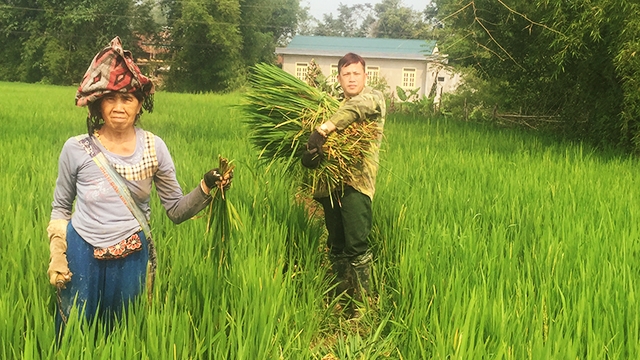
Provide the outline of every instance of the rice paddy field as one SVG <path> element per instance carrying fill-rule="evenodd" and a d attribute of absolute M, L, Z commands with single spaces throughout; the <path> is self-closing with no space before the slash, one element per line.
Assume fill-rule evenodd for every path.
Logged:
<path fill-rule="evenodd" d="M 218 164 L 218 154 L 228 158 L 236 165 L 234 184 L 227 197 L 234 204 L 243 223 L 223 242 L 206 233 L 207 214 L 176 226 L 170 222 L 154 196 L 152 226 L 158 252 L 158 275 L 151 305 L 143 297 L 109 333 L 100 322 L 85 324 L 72 314 L 62 344 L 56 348 L 54 327 L 55 293 L 46 276 L 49 250 L 46 232 L 60 149 L 67 138 L 85 132 L 85 109 L 74 108 L 74 88 L 0 82 L 0 295 L 0 359 L 636 359 L 640 358 L 640 318 L 638 303 L 640 275 L 640 227 L 639 160 L 634 157 L 603 153 L 577 143 L 561 143 L 524 132 L 447 120 L 434 120 L 393 115 L 387 118 L 374 212 L 374 229 L 371 239 L 376 257 L 373 272 L 374 301 L 356 321 L 342 316 L 326 295 L 329 286 L 323 223 L 297 190 L 297 180 L 277 167 L 263 168 L 248 139 L 248 130 L 234 105 L 242 101 L 242 94 L 214 95 L 156 93 L 156 112 L 143 115 L 141 126 L 163 138 L 171 151 L 184 192 L 196 187 L 203 173 Z"/>

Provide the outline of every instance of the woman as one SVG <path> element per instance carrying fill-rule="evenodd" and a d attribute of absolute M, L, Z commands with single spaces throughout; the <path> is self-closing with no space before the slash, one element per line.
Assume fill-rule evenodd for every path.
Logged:
<path fill-rule="evenodd" d="M 198 186 L 185 196 L 176 178 L 174 163 L 165 144 L 160 138 L 135 126 L 143 110 L 152 111 L 154 84 L 140 72 L 129 51 L 123 51 L 120 39 L 116 36 L 110 44 L 95 56 L 76 94 L 76 106 L 88 106 L 88 134 L 67 139 L 61 153 L 50 222 L 47 229 L 50 241 L 50 263 L 48 271 L 50 283 L 58 288 L 58 306 L 56 325 L 59 335 L 74 302 L 80 310 L 84 305 L 84 315 L 89 321 L 96 316 L 110 322 L 119 317 L 128 305 L 142 290 L 146 280 L 149 257 L 154 262 L 153 244 L 149 236 L 148 221 L 150 217 L 150 195 L 153 183 L 169 218 L 177 224 L 187 220 L 207 206 L 211 202 L 210 190 L 215 187 L 226 189 L 230 186 L 232 174 L 221 175 L 214 169 L 206 173 Z M 151 272 L 148 280 L 154 281 Z"/>

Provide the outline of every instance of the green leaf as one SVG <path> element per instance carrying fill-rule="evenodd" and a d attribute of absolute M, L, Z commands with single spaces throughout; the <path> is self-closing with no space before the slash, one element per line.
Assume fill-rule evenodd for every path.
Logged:
<path fill-rule="evenodd" d="M 396 85 L 396 90 L 398 97 L 401 101 L 406 101 L 407 99 L 407 95 L 406 93 L 401 87 L 397 86 Z"/>

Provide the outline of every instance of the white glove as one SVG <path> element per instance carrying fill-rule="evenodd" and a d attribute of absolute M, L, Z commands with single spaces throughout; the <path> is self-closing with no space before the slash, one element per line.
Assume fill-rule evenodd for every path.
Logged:
<path fill-rule="evenodd" d="M 65 288 L 65 284 L 71 280 L 72 274 L 69 269 L 66 254 L 67 249 L 66 232 L 68 220 L 62 219 L 50 220 L 47 230 L 50 243 L 50 261 L 48 271 L 49 280 L 52 285 L 58 287 Z"/>

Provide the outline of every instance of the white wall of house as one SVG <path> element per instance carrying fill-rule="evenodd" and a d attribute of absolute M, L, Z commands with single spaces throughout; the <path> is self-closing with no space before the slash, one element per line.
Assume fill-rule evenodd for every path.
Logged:
<path fill-rule="evenodd" d="M 438 103 L 443 93 L 449 93 L 455 91 L 461 80 L 459 73 L 455 73 L 451 67 L 445 64 L 436 62 L 430 62 L 428 67 L 426 79 L 424 87 L 425 87 L 428 96 L 433 95 L 429 93 L 433 90 L 434 103 Z"/>
<path fill-rule="evenodd" d="M 387 91 L 396 94 L 396 86 L 400 86 L 405 90 L 410 90 L 419 88 L 419 96 L 427 95 L 433 85 L 435 84 L 437 95 L 454 90 L 459 80 L 459 76 L 446 68 L 442 64 L 425 60 L 387 59 L 371 57 L 365 57 L 367 68 L 370 73 L 369 78 L 378 68 L 378 76 L 385 79 L 389 88 Z M 283 70 L 295 76 L 297 71 L 297 65 L 310 64 L 312 59 L 316 62 L 325 76 L 330 76 L 333 70 L 337 69 L 337 64 L 340 58 L 337 56 L 316 56 L 281 54 Z M 409 86 L 411 82 L 413 76 L 413 86 Z"/>

